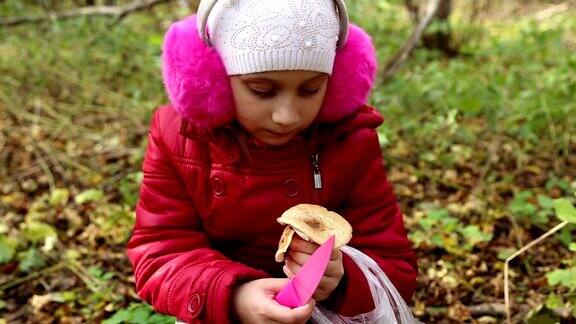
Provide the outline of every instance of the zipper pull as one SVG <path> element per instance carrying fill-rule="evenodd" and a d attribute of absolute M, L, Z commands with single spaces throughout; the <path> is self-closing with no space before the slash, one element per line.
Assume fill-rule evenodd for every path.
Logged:
<path fill-rule="evenodd" d="M 319 165 L 319 160 L 318 156 L 320 154 L 316 153 L 312 155 L 312 164 L 314 180 L 314 188 L 317 189 L 321 189 L 322 187 L 322 182 Z"/>

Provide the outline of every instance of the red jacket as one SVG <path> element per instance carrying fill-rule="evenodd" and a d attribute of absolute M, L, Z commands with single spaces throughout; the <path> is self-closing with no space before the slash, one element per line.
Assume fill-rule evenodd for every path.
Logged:
<path fill-rule="evenodd" d="M 264 277 L 284 277 L 281 263 L 274 262 L 274 255 L 283 227 L 275 221 L 285 209 L 300 203 L 314 203 L 336 211 L 349 221 L 353 228 L 353 237 L 349 244 L 370 256 L 379 264 L 405 299 L 409 301 L 415 289 L 417 268 L 413 251 L 404 231 L 402 215 L 391 187 L 387 180 L 375 127 L 383 121 L 373 108 L 365 106 L 335 125 L 313 127 L 309 132 L 281 147 L 263 147 L 228 129 L 207 132 L 190 126 L 171 106 L 157 109 L 152 119 L 143 167 L 144 176 L 136 209 L 137 216 L 132 237 L 128 245 L 128 256 L 133 264 L 138 294 L 158 311 L 172 315 L 187 322 L 226 323 L 232 318 L 231 298 L 234 288 L 241 283 Z M 345 276 L 331 298 L 323 303 L 335 312 L 349 316 L 370 311 L 373 307 L 370 293 L 364 276 L 352 261 L 344 255 Z M 314 189 L 313 172 L 321 173 L 322 187 Z M 319 164 L 318 171 L 313 168 L 312 157 L 317 154 Z"/>

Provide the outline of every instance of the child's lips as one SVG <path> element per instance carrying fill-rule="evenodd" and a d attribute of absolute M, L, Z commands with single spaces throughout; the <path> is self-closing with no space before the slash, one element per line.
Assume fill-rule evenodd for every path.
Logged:
<path fill-rule="evenodd" d="M 294 133 L 295 135 L 295 131 L 285 132 L 279 132 L 269 131 L 267 132 L 273 136 L 273 137 L 282 138 L 288 137 L 293 135 Z"/>

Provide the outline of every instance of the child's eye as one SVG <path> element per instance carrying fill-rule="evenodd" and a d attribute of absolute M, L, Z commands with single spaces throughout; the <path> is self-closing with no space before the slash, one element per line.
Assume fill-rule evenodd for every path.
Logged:
<path fill-rule="evenodd" d="M 262 98 L 267 99 L 273 98 L 277 93 L 277 91 L 275 90 L 263 90 L 265 91 L 255 89 L 250 87 L 250 91 L 255 95 Z M 320 91 L 320 87 L 315 89 L 300 89 L 299 91 L 301 96 L 308 97 L 310 97 L 315 95 Z"/>
<path fill-rule="evenodd" d="M 315 88 L 317 89 L 303 89 L 301 90 L 301 94 L 305 96 L 313 96 L 317 94 L 320 90 L 320 88 Z"/>
<path fill-rule="evenodd" d="M 255 95 L 262 98 L 266 98 L 266 99 L 274 97 L 275 93 L 276 95 L 275 91 L 271 90 L 267 91 L 262 91 L 251 88 L 250 87 L 251 92 Z"/>

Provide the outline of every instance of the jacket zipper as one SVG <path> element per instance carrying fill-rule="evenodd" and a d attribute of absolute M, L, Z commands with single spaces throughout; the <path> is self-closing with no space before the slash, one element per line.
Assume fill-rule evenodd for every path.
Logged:
<path fill-rule="evenodd" d="M 312 155 L 311 159 L 312 163 L 313 179 L 314 184 L 313 197 L 313 203 L 319 204 L 319 192 L 322 188 L 322 179 L 319 164 L 319 152 L 318 154 L 317 152 Z"/>

